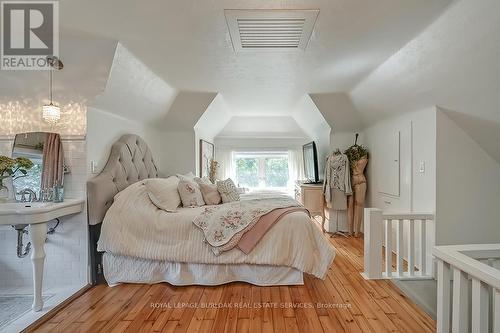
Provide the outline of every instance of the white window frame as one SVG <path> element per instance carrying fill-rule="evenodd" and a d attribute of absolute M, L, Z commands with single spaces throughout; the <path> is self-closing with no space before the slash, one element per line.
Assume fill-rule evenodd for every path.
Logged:
<path fill-rule="evenodd" d="M 281 187 L 266 187 L 265 184 L 266 175 L 265 174 L 265 158 L 286 158 L 288 166 L 288 172 L 290 172 L 289 159 L 289 155 L 287 151 L 233 151 L 233 165 L 235 166 L 234 170 L 235 174 L 235 178 L 237 178 L 238 173 L 237 171 L 236 160 L 240 158 L 255 158 L 259 159 L 259 173 L 258 178 L 259 186 L 250 188 L 251 189 L 260 189 L 279 190 L 283 190 L 287 189 L 288 185 L 288 180 L 285 186 Z M 288 178 L 290 178 L 290 174 L 288 174 Z"/>

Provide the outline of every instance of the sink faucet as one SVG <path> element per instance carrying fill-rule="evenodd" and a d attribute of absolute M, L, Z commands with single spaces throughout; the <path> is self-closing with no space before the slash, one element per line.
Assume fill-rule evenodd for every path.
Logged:
<path fill-rule="evenodd" d="M 27 188 L 17 193 L 21 195 L 21 202 L 32 202 L 37 201 L 36 193 L 32 190 L 28 188 Z M 29 195 L 29 199 L 27 200 L 25 195 L 27 194 Z"/>

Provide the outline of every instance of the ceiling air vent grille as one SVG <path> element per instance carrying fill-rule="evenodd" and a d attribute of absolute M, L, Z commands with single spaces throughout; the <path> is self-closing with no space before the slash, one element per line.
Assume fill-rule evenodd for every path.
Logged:
<path fill-rule="evenodd" d="M 255 50 L 288 50 L 305 49 L 310 38 L 319 10 L 225 10 L 225 14 L 230 33 L 233 46 L 236 51 Z"/>

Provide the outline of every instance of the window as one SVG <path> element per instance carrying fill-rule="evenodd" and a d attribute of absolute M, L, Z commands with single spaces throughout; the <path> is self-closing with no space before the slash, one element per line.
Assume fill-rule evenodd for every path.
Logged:
<path fill-rule="evenodd" d="M 236 178 L 237 184 L 242 187 L 255 188 L 264 188 L 283 189 L 287 187 L 289 178 L 288 154 L 284 152 L 257 152 L 253 153 L 239 152 L 234 154 Z"/>

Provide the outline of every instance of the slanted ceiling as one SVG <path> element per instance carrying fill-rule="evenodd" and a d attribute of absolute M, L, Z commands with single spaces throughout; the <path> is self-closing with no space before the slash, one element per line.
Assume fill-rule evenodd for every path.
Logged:
<path fill-rule="evenodd" d="M 319 10 L 225 10 L 225 15 L 230 34 L 233 47 L 236 51 L 254 50 L 295 50 L 299 49 L 304 50 L 308 44 Z"/>

